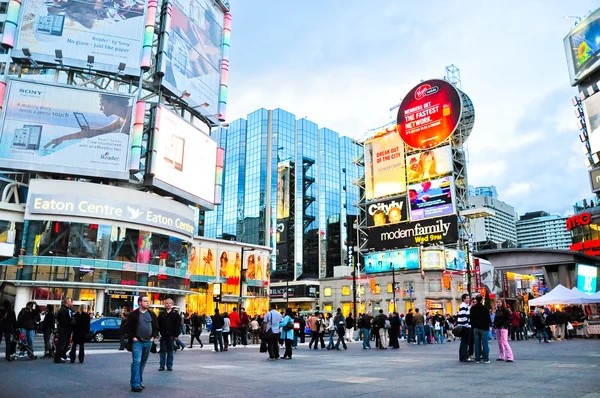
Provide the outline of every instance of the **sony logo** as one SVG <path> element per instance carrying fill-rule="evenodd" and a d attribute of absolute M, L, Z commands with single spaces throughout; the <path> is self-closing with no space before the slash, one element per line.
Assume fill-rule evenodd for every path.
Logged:
<path fill-rule="evenodd" d="M 42 91 L 26 89 L 21 88 L 20 90 L 19 88 L 19 92 L 24 94 L 37 95 L 42 95 Z"/>

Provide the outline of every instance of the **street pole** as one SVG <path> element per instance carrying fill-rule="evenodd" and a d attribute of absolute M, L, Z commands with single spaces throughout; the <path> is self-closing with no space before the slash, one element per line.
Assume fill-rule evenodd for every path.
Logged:
<path fill-rule="evenodd" d="M 355 250 L 355 256 L 353 256 L 353 310 L 353 314 L 355 321 L 357 318 L 357 274 L 359 254 L 359 250 Z M 354 224 L 353 224 L 357 232 L 356 239 L 356 248 L 360 247 L 359 246 L 359 236 L 358 219 L 358 215 L 355 220 Z"/>
<path fill-rule="evenodd" d="M 239 289 L 238 308 L 238 312 L 241 317 L 241 310 L 243 298 L 242 293 L 242 287 L 243 285 L 242 281 L 243 277 L 244 261 L 244 253 L 245 249 L 243 246 L 241 249 L 241 259 L 240 268 L 239 285 Z"/>
<path fill-rule="evenodd" d="M 471 274 L 470 259 L 471 255 L 470 250 L 470 246 L 472 241 L 472 237 L 470 235 L 469 239 L 469 243 L 467 243 L 466 252 L 466 262 L 467 282 L 467 292 L 469 296 L 470 298 L 471 296 Z"/>
<path fill-rule="evenodd" d="M 286 311 L 288 307 L 289 309 L 289 280 L 286 280 Z"/>
<path fill-rule="evenodd" d="M 390 261 L 390 265 L 392 269 L 392 276 L 393 298 L 393 304 L 394 312 L 397 312 L 396 303 L 396 289 L 395 272 L 395 268 L 394 268 L 392 263 Z"/>

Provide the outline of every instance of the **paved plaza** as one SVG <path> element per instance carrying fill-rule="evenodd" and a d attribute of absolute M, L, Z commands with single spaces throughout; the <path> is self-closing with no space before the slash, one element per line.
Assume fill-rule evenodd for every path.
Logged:
<path fill-rule="evenodd" d="M 214 353 L 209 346 L 176 352 L 174 372 L 158 372 L 158 354 L 151 354 L 145 372 L 144 382 L 146 389 L 141 393 L 131 392 L 129 384 L 130 352 L 117 350 L 117 343 L 88 343 L 85 364 L 54 364 L 48 359 L 8 361 L 0 361 L 0 397 L 92 397 L 111 398 L 124 396 L 175 397 L 310 397 L 409 397 L 446 398 L 458 396 L 467 397 L 575 397 L 600 398 L 600 339 L 586 340 L 579 339 L 545 344 L 530 340 L 511 343 L 515 357 L 515 363 L 497 362 L 497 344 L 491 340 L 490 364 L 458 363 L 458 341 L 439 345 L 418 346 L 402 343 L 399 350 L 362 350 L 361 343 L 350 343 L 347 351 L 309 350 L 306 344 L 293 351 L 293 361 L 268 361 L 266 354 L 259 353 L 258 346 L 231 349 L 227 352 Z"/>

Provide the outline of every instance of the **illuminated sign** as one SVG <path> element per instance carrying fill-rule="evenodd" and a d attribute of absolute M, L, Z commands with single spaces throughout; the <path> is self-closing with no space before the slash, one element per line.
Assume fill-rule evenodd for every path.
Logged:
<path fill-rule="evenodd" d="M 600 168 L 596 168 L 594 169 L 589 171 L 590 182 L 592 190 L 593 194 L 594 193 L 600 192 Z"/>
<path fill-rule="evenodd" d="M 585 265 L 581 264 L 577 264 L 577 288 L 585 293 L 592 294 L 596 293 L 597 289 L 597 282 L 598 268 L 593 266 Z"/>
<path fill-rule="evenodd" d="M 398 110 L 397 123 L 398 132 L 402 140 L 409 146 L 416 149 L 426 149 L 436 147 L 448 139 L 454 132 L 460 119 L 462 110 L 460 95 L 457 89 L 451 84 L 443 80 L 433 79 L 421 83 L 413 88 L 404 98 Z"/>
<path fill-rule="evenodd" d="M 458 225 L 456 216 L 448 216 L 435 219 L 425 220 L 373 228 L 368 229 L 368 247 L 377 250 L 386 250 L 417 246 L 421 244 L 442 243 L 446 244 L 455 243 L 458 239 Z"/>
<path fill-rule="evenodd" d="M 582 242 L 575 243 L 570 246 L 570 251 L 578 251 L 591 256 L 600 256 L 600 240 L 596 239 Z"/>
<path fill-rule="evenodd" d="M 430 218 L 454 214 L 453 195 L 453 180 L 450 176 L 437 179 L 409 185 L 408 188 L 408 193 L 410 205 L 410 215 L 411 221 L 415 221 Z"/>
<path fill-rule="evenodd" d="M 575 27 L 564 39 L 564 43 L 571 83 L 573 86 L 583 79 L 600 66 L 600 8 L 593 13 L 578 23 Z"/>
<path fill-rule="evenodd" d="M 402 141 L 396 133 L 393 131 L 368 141 L 364 145 L 365 169 L 365 193 L 367 201 L 387 196 L 400 194 L 406 192 L 405 169 L 404 146 Z"/>
<path fill-rule="evenodd" d="M 406 204 L 406 197 L 401 197 L 367 205 L 367 227 L 381 226 L 395 224 L 409 221 L 408 218 L 408 212 Z"/>
<path fill-rule="evenodd" d="M 410 183 L 432 178 L 451 173 L 453 170 L 452 157 L 452 150 L 450 145 L 449 145 L 419 152 L 406 157 L 406 162 L 407 182 Z"/>
<path fill-rule="evenodd" d="M 421 264 L 423 270 L 443 270 L 445 267 L 444 254 L 442 250 L 423 250 L 421 254 Z"/>
<path fill-rule="evenodd" d="M 410 248 L 408 249 L 374 253 L 369 253 L 365 254 L 363 259 L 366 273 L 390 272 L 393 270 L 419 270 L 419 261 L 418 248 Z"/>
<path fill-rule="evenodd" d="M 591 216 L 589 213 L 585 212 L 571 217 L 566 220 L 566 228 L 567 230 L 571 230 L 574 228 L 585 225 L 589 225 L 591 221 Z"/>

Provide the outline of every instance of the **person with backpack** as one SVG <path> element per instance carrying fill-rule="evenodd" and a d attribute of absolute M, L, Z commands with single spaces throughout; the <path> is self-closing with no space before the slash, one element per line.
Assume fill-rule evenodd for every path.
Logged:
<path fill-rule="evenodd" d="M 287 360 L 292 360 L 292 346 L 294 338 L 294 321 L 292 309 L 288 307 L 285 312 L 285 316 L 284 317 L 279 325 L 281 330 L 280 334 L 280 338 L 284 340 L 285 346 L 285 352 L 282 359 Z"/>
<path fill-rule="evenodd" d="M 389 340 L 388 331 L 391 327 L 391 324 L 389 319 L 384 313 L 383 309 L 380 309 L 376 320 L 376 324 L 378 329 L 379 337 L 379 349 L 387 349 Z"/>
<path fill-rule="evenodd" d="M 346 319 L 343 315 L 340 308 L 338 308 L 334 321 L 335 326 L 338 337 L 337 343 L 335 345 L 336 350 L 340 350 L 339 346 L 341 341 L 345 351 L 347 347 L 345 340 L 345 331 Z"/>

